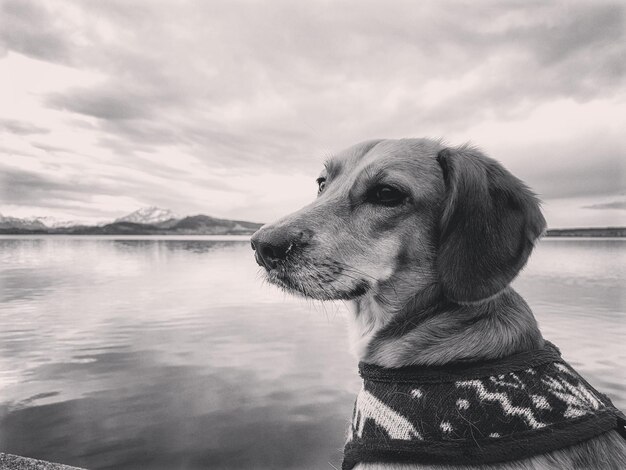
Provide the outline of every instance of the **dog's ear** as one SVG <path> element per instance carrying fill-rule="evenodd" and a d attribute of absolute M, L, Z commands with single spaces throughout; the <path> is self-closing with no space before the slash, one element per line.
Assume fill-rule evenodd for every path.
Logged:
<path fill-rule="evenodd" d="M 535 240 L 541 235 L 545 227 L 545 221 L 540 209 L 538 199 L 523 182 L 516 178 L 497 162 L 471 147 L 463 147 L 456 149 L 442 149 L 436 157 L 443 171 L 446 193 L 441 219 L 437 263 L 437 269 L 446 297 L 459 302 L 473 302 L 493 296 L 509 284 L 525 264 L 533 248 Z"/>

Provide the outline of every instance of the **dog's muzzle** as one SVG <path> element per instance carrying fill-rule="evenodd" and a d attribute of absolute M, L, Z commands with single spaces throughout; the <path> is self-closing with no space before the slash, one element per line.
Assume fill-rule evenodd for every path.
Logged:
<path fill-rule="evenodd" d="M 302 247 L 307 244 L 311 236 L 310 232 L 305 230 L 292 230 L 285 228 L 277 228 L 267 227 L 259 230 L 251 237 L 251 246 L 255 253 L 255 259 L 258 265 L 268 270 L 275 269 L 280 263 L 286 260 L 294 246 Z"/>

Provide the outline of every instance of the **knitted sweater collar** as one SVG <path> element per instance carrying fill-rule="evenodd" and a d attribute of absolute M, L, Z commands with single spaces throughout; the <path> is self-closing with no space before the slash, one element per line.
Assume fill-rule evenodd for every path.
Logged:
<path fill-rule="evenodd" d="M 344 451 L 343 470 L 351 470 L 358 462 L 409 462 L 427 464 L 484 464 L 520 459 L 547 452 L 578 443 L 616 428 L 624 435 L 625 417 L 606 396 L 598 392 L 561 358 L 560 351 L 548 341 L 543 348 L 519 353 L 505 358 L 468 364 L 459 363 L 438 367 L 404 367 L 392 369 L 364 363 L 359 363 L 359 372 L 364 382 L 355 404 L 352 421 Z"/>

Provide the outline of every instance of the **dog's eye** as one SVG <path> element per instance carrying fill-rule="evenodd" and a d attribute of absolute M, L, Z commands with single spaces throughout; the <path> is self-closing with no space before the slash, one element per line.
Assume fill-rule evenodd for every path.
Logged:
<path fill-rule="evenodd" d="M 385 185 L 375 186 L 371 192 L 369 198 L 371 202 L 387 206 L 394 206 L 402 204 L 406 198 L 406 194 L 394 187 Z"/>
<path fill-rule="evenodd" d="M 321 177 L 317 179 L 318 189 L 318 194 L 322 193 L 326 186 L 326 179 L 322 177 Z"/>

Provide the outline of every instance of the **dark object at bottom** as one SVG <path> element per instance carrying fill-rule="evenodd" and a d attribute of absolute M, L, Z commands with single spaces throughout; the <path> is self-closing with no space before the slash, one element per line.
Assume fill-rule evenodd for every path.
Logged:
<path fill-rule="evenodd" d="M 343 470 L 351 470 L 358 462 L 378 462 L 476 465 L 522 459 L 577 444 L 614 429 L 619 430 L 624 437 L 625 416 L 614 407 L 609 398 L 597 391 L 563 360 L 558 349 L 547 341 L 544 348 L 517 354 L 498 360 L 467 364 L 451 364 L 444 367 L 406 367 L 390 369 L 360 362 L 358 369 L 365 383 L 356 400 L 352 422 L 344 452 Z"/>
<path fill-rule="evenodd" d="M 32 459 L 4 453 L 0 453 L 0 470 L 85 470 L 75 467 L 53 463 L 40 460 Z"/>

